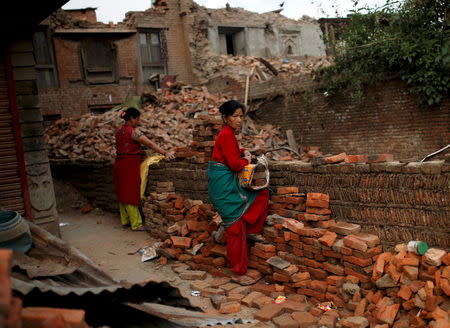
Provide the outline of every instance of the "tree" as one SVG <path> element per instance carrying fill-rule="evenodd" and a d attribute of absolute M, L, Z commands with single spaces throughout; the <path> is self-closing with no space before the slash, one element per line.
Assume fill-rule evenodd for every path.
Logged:
<path fill-rule="evenodd" d="M 392 77 L 400 77 L 410 86 L 412 91 L 417 94 L 430 105 L 441 103 L 443 98 L 449 94 L 450 84 L 450 2 L 446 0 L 407 0 L 403 2 L 388 0 L 383 6 L 375 9 L 365 7 L 353 11 L 349 25 L 343 41 L 337 52 L 334 65 L 324 70 L 322 76 L 328 92 L 332 94 L 345 90 L 351 90 L 353 95 L 360 95 L 365 85 L 376 83 L 384 79 Z"/>

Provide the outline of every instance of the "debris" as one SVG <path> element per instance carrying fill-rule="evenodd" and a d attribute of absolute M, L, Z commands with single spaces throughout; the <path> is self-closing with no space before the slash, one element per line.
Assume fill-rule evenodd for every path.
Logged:
<path fill-rule="evenodd" d="M 192 290 L 194 291 L 191 291 L 191 296 L 197 297 L 200 296 L 201 292 L 200 294 L 200 291 L 196 290 Z"/>

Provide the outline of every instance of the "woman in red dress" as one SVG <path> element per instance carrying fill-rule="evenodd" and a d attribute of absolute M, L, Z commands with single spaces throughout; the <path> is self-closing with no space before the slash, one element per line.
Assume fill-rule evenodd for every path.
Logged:
<path fill-rule="evenodd" d="M 163 154 L 167 160 L 175 157 L 172 151 L 165 151 L 145 136 L 137 127 L 140 120 L 140 112 L 135 108 L 131 107 L 121 112 L 121 117 L 125 120 L 125 124 L 117 130 L 115 135 L 116 143 L 116 157 L 113 169 L 113 173 L 116 195 L 119 202 L 121 221 L 124 227 L 131 225 L 131 229 L 135 231 L 144 231 L 142 220 L 138 207 L 140 203 L 140 166 L 142 158 L 141 144 L 145 145 L 159 153 Z"/>
<path fill-rule="evenodd" d="M 216 139 L 211 160 L 208 166 L 208 190 L 210 199 L 222 218 L 226 226 L 227 257 L 233 272 L 241 275 L 247 272 L 248 259 L 247 252 L 247 234 L 257 234 L 262 231 L 267 215 L 269 195 L 269 190 L 253 191 L 245 190 L 238 185 L 236 173 L 244 168 L 251 160 L 251 154 L 244 149 L 240 149 L 235 134 L 240 130 L 244 117 L 244 106 L 235 100 L 230 100 L 221 105 L 219 109 L 222 115 L 224 124 Z"/>

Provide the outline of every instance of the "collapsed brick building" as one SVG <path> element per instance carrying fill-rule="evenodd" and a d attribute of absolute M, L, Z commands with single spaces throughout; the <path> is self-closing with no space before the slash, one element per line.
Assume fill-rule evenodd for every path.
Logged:
<path fill-rule="evenodd" d="M 206 83 L 216 65 L 214 58 L 220 55 L 241 55 L 294 58 L 302 56 L 321 56 L 326 53 L 319 24 L 311 19 L 295 20 L 289 19 L 276 12 L 257 14 L 239 8 L 207 9 L 191 1 L 168 0 L 156 2 L 152 8 L 142 12 L 128 12 L 123 22 L 116 24 L 103 24 L 96 21 L 95 8 L 87 8 L 80 10 L 58 11 L 41 24 L 41 31 L 35 34 L 35 44 L 39 46 L 37 57 L 41 65 L 39 82 L 42 106 L 45 118 L 51 121 L 59 117 L 68 117 L 90 112 L 103 112 L 123 102 L 130 97 L 152 88 L 149 78 L 154 74 L 170 75 L 188 84 Z"/>

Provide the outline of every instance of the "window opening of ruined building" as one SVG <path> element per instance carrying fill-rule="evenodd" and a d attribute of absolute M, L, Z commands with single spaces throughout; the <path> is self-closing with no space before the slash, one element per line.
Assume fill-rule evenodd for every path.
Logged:
<path fill-rule="evenodd" d="M 61 119 L 61 114 L 50 114 L 48 115 L 43 115 L 43 124 L 45 129 L 49 127 L 55 122 L 60 119 Z"/>
<path fill-rule="evenodd" d="M 118 83 L 117 55 L 117 51 L 113 40 L 95 38 L 97 39 L 83 39 L 81 42 L 81 53 L 84 77 L 87 84 L 101 84 Z"/>
<path fill-rule="evenodd" d="M 293 53 L 292 46 L 290 45 L 288 45 L 287 52 L 288 55 L 292 55 Z"/>
<path fill-rule="evenodd" d="M 164 35 L 162 30 L 149 30 L 147 31 L 142 31 L 139 35 L 139 43 L 142 71 L 144 83 L 148 83 L 151 76 L 155 74 L 166 74 L 165 52 Z"/>
<path fill-rule="evenodd" d="M 227 54 L 232 55 L 236 55 L 234 47 L 234 35 L 232 34 L 227 34 L 226 37 L 226 44 Z"/>
<path fill-rule="evenodd" d="M 58 85 L 57 75 L 55 61 L 53 46 L 52 41 L 47 31 L 38 31 L 33 34 L 33 43 L 35 62 L 35 68 L 37 72 L 37 85 L 39 89 L 53 87 L 57 87 Z"/>
<path fill-rule="evenodd" d="M 108 111 L 112 109 L 115 106 L 105 106 L 101 107 L 98 106 L 94 107 L 89 107 L 90 113 L 94 114 L 95 115 L 99 115 L 103 114 Z"/>

